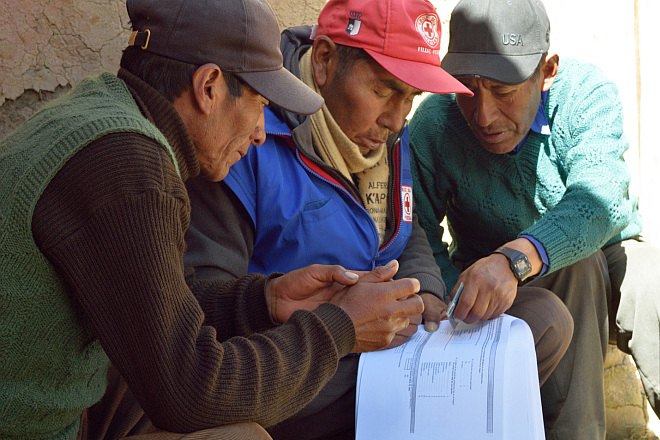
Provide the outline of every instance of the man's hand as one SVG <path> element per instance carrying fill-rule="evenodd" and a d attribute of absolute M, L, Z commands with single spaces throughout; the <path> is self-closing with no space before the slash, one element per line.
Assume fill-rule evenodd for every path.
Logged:
<path fill-rule="evenodd" d="M 433 332 L 439 328 L 440 321 L 447 318 L 446 310 L 449 306 L 433 294 L 426 293 L 419 295 L 424 305 L 424 312 L 419 315 L 414 315 L 409 317 L 410 322 L 408 326 L 396 333 L 392 341 L 386 348 L 393 348 L 403 344 L 412 336 L 417 332 L 418 326 L 424 323 L 424 327 L 426 331 Z"/>
<path fill-rule="evenodd" d="M 292 271 L 282 276 L 269 280 L 266 286 L 266 299 L 271 316 L 276 322 L 282 323 L 287 321 L 293 312 L 297 310 L 313 310 L 322 304 L 327 302 L 339 291 L 346 286 L 356 284 L 359 278 L 357 274 L 349 271 L 338 265 L 331 266 L 325 265 L 313 265 Z"/>
<path fill-rule="evenodd" d="M 290 272 L 280 277 L 272 279 L 266 284 L 266 298 L 271 315 L 276 322 L 285 322 L 295 310 L 313 310 L 325 302 L 330 302 L 342 308 L 349 316 L 353 322 L 356 335 L 356 343 L 352 351 L 357 352 L 372 351 L 386 347 L 393 340 L 396 333 L 409 328 L 410 321 L 419 323 L 424 307 L 423 301 L 416 293 L 419 289 L 419 281 L 411 278 L 392 280 L 398 269 L 398 262 L 392 261 L 388 265 L 377 268 L 360 276 L 356 273 L 347 271 L 341 266 L 313 265 Z"/>
<path fill-rule="evenodd" d="M 448 305 L 446 304 L 436 296 L 432 294 L 427 293 L 420 295 L 424 303 L 424 308 L 423 319 L 425 330 L 432 332 L 436 331 L 439 327 L 440 320 L 447 319 L 447 311 Z"/>
<path fill-rule="evenodd" d="M 356 343 L 352 351 L 361 352 L 377 350 L 388 346 L 394 338 L 396 333 L 408 328 L 411 321 L 419 320 L 415 316 L 423 313 L 424 307 L 422 299 L 416 294 L 419 290 L 419 281 L 411 278 L 391 280 L 398 270 L 398 262 L 392 261 L 388 265 L 376 268 L 372 271 L 360 277 L 360 281 L 355 285 L 341 290 L 330 301 L 343 309 L 350 317 L 354 325 L 356 337 Z"/>
<path fill-rule="evenodd" d="M 390 343 L 386 348 L 393 348 L 401 345 L 417 332 L 418 326 L 422 323 L 423 317 L 421 313 L 417 315 L 413 315 L 409 317 L 409 322 L 408 326 L 397 332 L 394 337 Z"/>
<path fill-rule="evenodd" d="M 500 254 L 493 254 L 477 261 L 461 273 L 451 295 L 453 299 L 459 284 L 463 281 L 464 289 L 454 312 L 454 318 L 470 324 L 480 320 L 483 321 L 497 317 L 509 309 L 513 302 L 517 293 L 518 281 L 513 274 L 507 258 Z"/>

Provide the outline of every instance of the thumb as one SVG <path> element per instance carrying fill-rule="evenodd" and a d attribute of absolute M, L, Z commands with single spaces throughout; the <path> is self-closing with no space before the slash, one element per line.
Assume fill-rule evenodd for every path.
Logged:
<path fill-rule="evenodd" d="M 424 304 L 424 309 L 423 316 L 425 329 L 430 332 L 436 331 L 439 327 L 440 321 L 446 317 L 446 313 L 447 305 L 434 295 L 428 293 L 420 294 Z"/>
<path fill-rule="evenodd" d="M 391 280 L 398 271 L 399 265 L 397 260 L 392 260 L 383 266 L 379 266 L 375 268 L 366 274 L 360 277 L 360 282 L 380 282 L 387 281 Z"/>
<path fill-rule="evenodd" d="M 313 265 L 308 267 L 313 271 L 309 274 L 318 281 L 324 283 L 330 283 L 335 282 L 344 285 L 354 285 L 360 278 L 358 274 L 354 272 L 346 270 L 342 265 Z"/>
<path fill-rule="evenodd" d="M 348 271 L 340 265 L 326 265 L 314 264 L 290 272 L 281 276 L 272 279 L 267 286 L 273 295 L 280 295 L 289 292 L 296 291 L 298 296 L 309 296 L 318 293 L 317 290 L 331 285 L 335 283 L 339 285 L 353 285 L 359 280 L 359 276 L 352 272 Z"/>

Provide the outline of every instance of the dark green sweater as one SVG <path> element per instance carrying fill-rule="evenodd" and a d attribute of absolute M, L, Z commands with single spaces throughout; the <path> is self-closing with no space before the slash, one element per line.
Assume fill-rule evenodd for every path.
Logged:
<path fill-rule="evenodd" d="M 97 401 L 105 391 L 105 376 L 109 363 L 106 355 L 83 317 L 72 308 L 67 286 L 39 249 L 32 236 L 32 214 L 39 198 L 52 178 L 68 160 L 89 143 L 109 133 L 128 131 L 140 133 L 157 140 L 174 156 L 162 134 L 143 117 L 125 84 L 114 75 L 104 74 L 85 80 L 69 94 L 47 106 L 0 143 L 0 217 L 2 222 L 0 237 L 0 299 L 2 306 L 0 317 L 0 417 L 3 421 L 0 437 L 43 438 L 69 438 L 77 433 L 79 412 Z"/>
<path fill-rule="evenodd" d="M 622 154 L 629 148 L 622 127 L 623 115 L 617 88 L 594 66 L 571 60 L 561 60 L 557 78 L 549 92 L 545 110 L 551 129 L 551 136 L 532 133 L 516 155 L 490 153 L 483 148 L 471 131 L 452 95 L 431 95 L 424 100 L 416 111 L 410 125 L 412 166 L 415 189 L 415 209 L 428 238 L 448 289 L 453 289 L 459 273 L 450 260 L 470 262 L 488 255 L 501 245 L 524 234 L 534 237 L 543 245 L 548 255 L 550 272 L 571 264 L 591 254 L 604 245 L 637 235 L 641 230 L 641 220 L 637 207 L 637 200 L 628 194 L 630 174 Z M 442 240 L 443 228 L 439 225 L 446 216 L 452 239 L 450 249 Z"/>

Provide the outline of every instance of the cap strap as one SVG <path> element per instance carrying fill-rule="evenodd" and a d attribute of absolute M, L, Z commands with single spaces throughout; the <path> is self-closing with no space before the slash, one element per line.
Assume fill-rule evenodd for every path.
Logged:
<path fill-rule="evenodd" d="M 149 43 L 150 35 L 150 30 L 148 29 L 144 31 L 133 31 L 131 34 L 128 45 L 131 46 L 139 46 L 143 49 L 147 49 Z"/>

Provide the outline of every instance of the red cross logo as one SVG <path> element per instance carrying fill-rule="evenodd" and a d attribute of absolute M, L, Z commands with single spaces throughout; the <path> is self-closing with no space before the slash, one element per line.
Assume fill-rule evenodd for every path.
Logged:
<path fill-rule="evenodd" d="M 401 189 L 403 205 L 402 213 L 403 221 L 410 223 L 412 222 L 412 187 L 407 185 L 402 185 Z"/>
<path fill-rule="evenodd" d="M 417 17 L 415 24 L 417 30 L 427 44 L 432 48 L 437 47 L 440 41 L 439 28 L 439 20 L 437 15 L 433 13 L 424 13 Z"/>
<path fill-rule="evenodd" d="M 432 38 L 433 36 L 434 30 L 430 22 L 426 21 L 428 22 L 424 22 L 423 29 L 429 38 Z"/>

